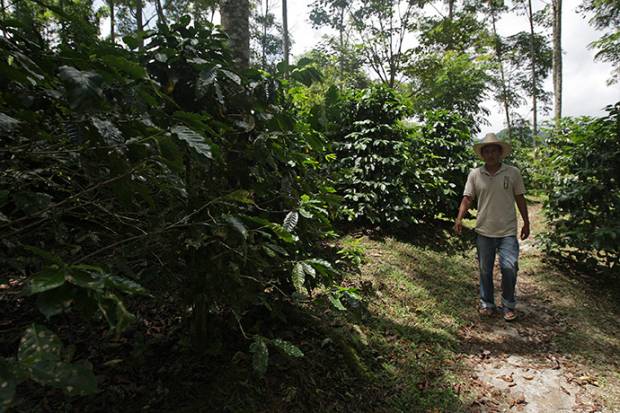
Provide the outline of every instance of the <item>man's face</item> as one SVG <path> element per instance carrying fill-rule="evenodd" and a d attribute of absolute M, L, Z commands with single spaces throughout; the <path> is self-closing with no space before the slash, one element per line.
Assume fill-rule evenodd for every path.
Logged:
<path fill-rule="evenodd" d="M 491 144 L 492 145 L 487 145 L 482 148 L 481 153 L 482 157 L 487 165 L 492 165 L 492 166 L 496 165 L 500 162 L 500 158 L 502 153 L 502 149 L 499 145 Z"/>

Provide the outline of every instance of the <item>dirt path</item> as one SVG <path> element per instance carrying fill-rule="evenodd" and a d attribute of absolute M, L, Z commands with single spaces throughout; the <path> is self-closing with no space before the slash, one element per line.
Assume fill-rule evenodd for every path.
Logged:
<path fill-rule="evenodd" d="M 543 413 L 578 412 L 613 412 L 604 407 L 599 395 L 599 383 L 590 373 L 590 368 L 557 347 L 556 338 L 564 334 L 570 323 L 556 308 L 543 287 L 530 270 L 520 271 L 518 285 L 518 320 L 508 323 L 499 315 L 478 320 L 460 330 L 463 347 L 463 358 L 471 372 L 469 385 L 477 397 L 469 410 L 473 412 L 520 412 Z M 539 254 L 533 242 L 529 240 L 522 244 L 521 260 L 539 260 Z M 501 289 L 500 285 L 496 285 L 496 302 L 501 302 L 499 296 Z M 499 268 L 496 267 L 496 282 L 499 281 Z"/>

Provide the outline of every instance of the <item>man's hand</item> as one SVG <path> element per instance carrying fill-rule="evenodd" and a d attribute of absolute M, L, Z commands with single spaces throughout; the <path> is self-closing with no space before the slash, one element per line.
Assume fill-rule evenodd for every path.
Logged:
<path fill-rule="evenodd" d="M 521 233 L 520 239 L 523 240 L 527 239 L 529 237 L 530 233 L 530 226 L 529 222 L 525 222 L 522 228 Z"/>
<path fill-rule="evenodd" d="M 455 222 L 454 227 L 453 227 L 455 231 L 458 235 L 461 235 L 462 231 L 462 221 L 461 219 L 457 219 Z"/>

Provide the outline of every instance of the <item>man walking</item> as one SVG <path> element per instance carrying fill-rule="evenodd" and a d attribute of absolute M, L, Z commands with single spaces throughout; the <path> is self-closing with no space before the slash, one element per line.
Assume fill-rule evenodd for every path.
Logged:
<path fill-rule="evenodd" d="M 506 321 L 513 321 L 516 317 L 515 308 L 516 304 L 515 293 L 518 265 L 519 244 L 517 238 L 517 219 L 515 209 L 515 202 L 524 221 L 520 236 L 522 241 L 529 237 L 530 229 L 527 207 L 524 195 L 525 191 L 522 176 L 516 167 L 506 165 L 501 161 L 511 152 L 511 145 L 497 139 L 496 134 L 490 133 L 479 143 L 474 145 L 474 151 L 485 162 L 484 166 L 470 170 L 454 227 L 456 233 L 460 235 L 462 231 L 462 220 L 469 208 L 472 201 L 477 199 L 477 215 L 475 231 L 477 232 L 477 253 L 480 270 L 480 315 L 492 315 L 496 309 L 494 297 L 493 270 L 496 253 L 498 253 L 502 279 L 502 296 L 503 316 Z"/>

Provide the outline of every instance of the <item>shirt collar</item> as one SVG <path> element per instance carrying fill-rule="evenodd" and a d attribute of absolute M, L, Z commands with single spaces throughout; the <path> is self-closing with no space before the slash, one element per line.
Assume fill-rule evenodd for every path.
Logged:
<path fill-rule="evenodd" d="M 500 165 L 500 167 L 494 176 L 496 176 L 502 172 L 505 171 L 506 167 L 504 163 L 502 162 Z M 491 176 L 490 171 L 489 173 L 485 165 L 483 165 L 481 169 L 481 172 L 489 176 Z"/>

